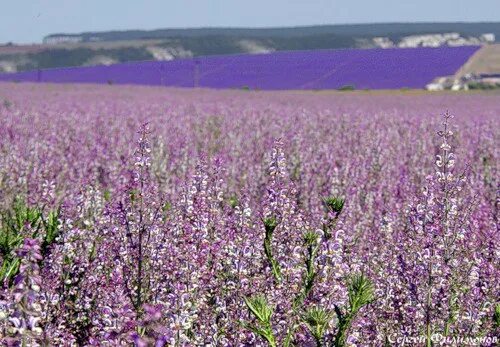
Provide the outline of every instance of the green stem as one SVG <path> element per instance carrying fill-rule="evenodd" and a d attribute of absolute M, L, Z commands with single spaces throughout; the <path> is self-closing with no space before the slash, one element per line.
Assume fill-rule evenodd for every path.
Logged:
<path fill-rule="evenodd" d="M 273 275 L 277 283 L 281 283 L 281 270 L 279 264 L 275 259 L 273 255 L 272 246 L 271 244 L 272 240 L 273 230 L 268 230 L 270 229 L 266 228 L 266 233 L 264 241 L 264 246 L 265 254 L 271 266 Z"/>
<path fill-rule="evenodd" d="M 348 331 L 350 328 L 352 320 L 352 316 L 353 315 L 350 314 L 346 315 L 342 315 L 342 318 L 339 318 L 339 324 L 338 331 L 335 337 L 334 347 L 344 347 L 346 344 L 348 333 Z"/>

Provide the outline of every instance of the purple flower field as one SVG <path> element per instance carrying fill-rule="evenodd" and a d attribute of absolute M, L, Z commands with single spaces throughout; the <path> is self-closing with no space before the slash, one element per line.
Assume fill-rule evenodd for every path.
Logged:
<path fill-rule="evenodd" d="M 9 81 L 97 83 L 157 85 L 177 87 L 242 88 L 269 90 L 294 90 L 335 89 L 347 86 L 353 86 L 357 89 L 381 89 L 422 88 L 437 77 L 452 75 L 478 50 L 478 46 L 396 49 L 352 49 L 279 52 L 259 55 L 230 55 L 201 57 L 194 59 L 181 59 L 165 62 L 152 61 L 136 62 L 106 66 L 61 68 L 6 74 L 0 74 L 0 80 Z"/>
<path fill-rule="evenodd" d="M 500 234 L 498 229 L 499 185 L 498 178 L 500 93 L 350 92 L 256 92 L 99 85 L 0 83 L 0 336 L 5 346 L 432 346 L 497 346 L 500 329 Z M 409 70 L 408 86 L 422 85 L 418 70 Z M 367 79 L 369 74 L 353 84 L 374 88 Z M 313 86 L 325 86 L 334 80 L 324 79 Z M 380 87 L 394 87 L 391 81 L 381 82 Z M 294 81 L 296 87 L 305 87 L 304 81 Z M 268 88 L 281 88 L 280 80 Z"/>

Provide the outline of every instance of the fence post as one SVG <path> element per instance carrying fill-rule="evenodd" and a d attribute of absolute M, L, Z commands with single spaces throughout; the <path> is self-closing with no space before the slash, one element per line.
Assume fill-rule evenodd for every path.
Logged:
<path fill-rule="evenodd" d="M 193 87 L 197 88 L 198 86 L 199 88 L 199 68 L 200 62 L 196 57 L 194 60 L 194 76 Z"/>

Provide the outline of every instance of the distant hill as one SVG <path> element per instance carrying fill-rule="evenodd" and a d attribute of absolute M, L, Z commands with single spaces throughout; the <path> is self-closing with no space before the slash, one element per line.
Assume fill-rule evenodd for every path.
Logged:
<path fill-rule="evenodd" d="M 10 72 L 70 66 L 106 65 L 131 61 L 152 60 L 162 61 L 189 57 L 246 53 L 259 54 L 277 51 L 355 48 L 431 47 L 446 46 L 480 45 L 497 42 L 500 38 L 500 22 L 495 23 L 400 23 L 378 24 L 330 25 L 283 28 L 212 28 L 140 30 L 89 32 L 74 34 L 60 33 L 50 35 L 44 38 L 44 43 L 36 45 L 8 45 L 0 46 L 0 72 Z"/>
<path fill-rule="evenodd" d="M 492 33 L 500 38 L 500 22 L 482 23 L 458 23 L 389 23 L 367 24 L 327 25 L 274 28 L 212 28 L 178 29 L 136 30 L 93 32 L 86 32 L 78 34 L 68 34 L 62 33 L 49 35 L 45 38 L 45 42 L 56 37 L 66 37 L 81 38 L 81 42 L 130 40 L 161 39 L 184 38 L 221 37 L 263 39 L 282 39 L 330 36 L 343 37 L 346 41 L 358 38 L 385 36 L 392 40 L 397 40 L 404 36 L 456 32 L 464 36 L 478 36 L 485 33 Z"/>

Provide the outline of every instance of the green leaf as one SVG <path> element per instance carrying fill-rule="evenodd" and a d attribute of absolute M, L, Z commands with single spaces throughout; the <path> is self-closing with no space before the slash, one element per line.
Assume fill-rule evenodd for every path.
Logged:
<path fill-rule="evenodd" d="M 355 274 L 350 278 L 348 286 L 348 293 L 350 310 L 353 312 L 357 312 L 362 307 L 372 302 L 374 298 L 374 291 L 373 286 L 370 280 L 363 274 Z"/>
<path fill-rule="evenodd" d="M 59 234 L 59 221 L 60 209 L 56 209 L 58 210 L 53 210 L 49 211 L 47 218 L 42 218 L 43 226 L 45 233 L 42 244 L 42 254 L 46 254 L 50 246 L 54 243 L 56 239 Z"/>
<path fill-rule="evenodd" d="M 271 318 L 273 311 L 271 307 L 269 306 L 265 297 L 261 295 L 258 295 L 252 298 L 244 298 L 245 304 L 253 314 L 260 322 L 265 323 L 270 323 Z"/>
<path fill-rule="evenodd" d="M 228 200 L 229 204 L 233 209 L 237 207 L 239 203 L 238 198 L 235 196 L 230 196 Z"/>
<path fill-rule="evenodd" d="M 363 273 L 359 274 L 355 274 L 350 277 L 348 281 L 348 296 L 349 302 L 348 307 L 343 309 L 335 305 L 335 310 L 338 320 L 338 327 L 334 343 L 334 347 L 341 347 L 345 346 L 351 326 L 359 311 L 362 307 L 374 301 L 374 291 L 372 283 Z"/>
<path fill-rule="evenodd" d="M 318 239 L 318 234 L 315 232 L 310 230 L 305 232 L 303 237 L 305 245 L 308 246 L 314 245 L 316 244 Z"/>
<path fill-rule="evenodd" d="M 306 311 L 302 318 L 302 319 L 309 331 L 316 341 L 319 346 L 321 343 L 327 330 L 331 320 L 333 319 L 333 313 L 322 308 L 318 307 L 312 307 Z"/>
<path fill-rule="evenodd" d="M 275 217 L 271 217 L 264 219 L 263 223 L 264 223 L 266 234 L 272 234 L 277 226 L 278 224 L 278 222 Z"/>
<path fill-rule="evenodd" d="M 342 212 L 344 206 L 345 200 L 344 198 L 335 196 L 331 196 L 333 197 L 328 197 L 324 199 L 323 198 L 323 203 L 326 208 L 330 211 L 339 214 Z"/>
<path fill-rule="evenodd" d="M 103 197 L 106 202 L 109 202 L 111 199 L 111 192 L 109 190 L 105 190 L 103 194 Z"/>
<path fill-rule="evenodd" d="M 257 321 L 258 325 L 252 325 L 247 323 L 243 323 L 244 327 L 258 335 L 262 338 L 268 342 L 269 346 L 274 347 L 276 346 L 276 340 L 273 333 L 271 323 L 271 318 L 273 310 L 269 305 L 263 295 L 258 295 L 252 298 L 244 298 L 245 303 Z"/>
<path fill-rule="evenodd" d="M 10 261 L 5 259 L 0 270 L 0 283 L 2 283 L 6 280 L 9 281 L 18 273 L 20 264 L 20 258 L 16 258 Z"/>
<path fill-rule="evenodd" d="M 267 218 L 263 221 L 265 228 L 264 248 L 265 254 L 271 266 L 273 275 L 277 283 L 281 283 L 281 270 L 280 265 L 273 255 L 272 244 L 272 240 L 274 231 L 278 224 L 277 220 L 273 217 Z"/>

